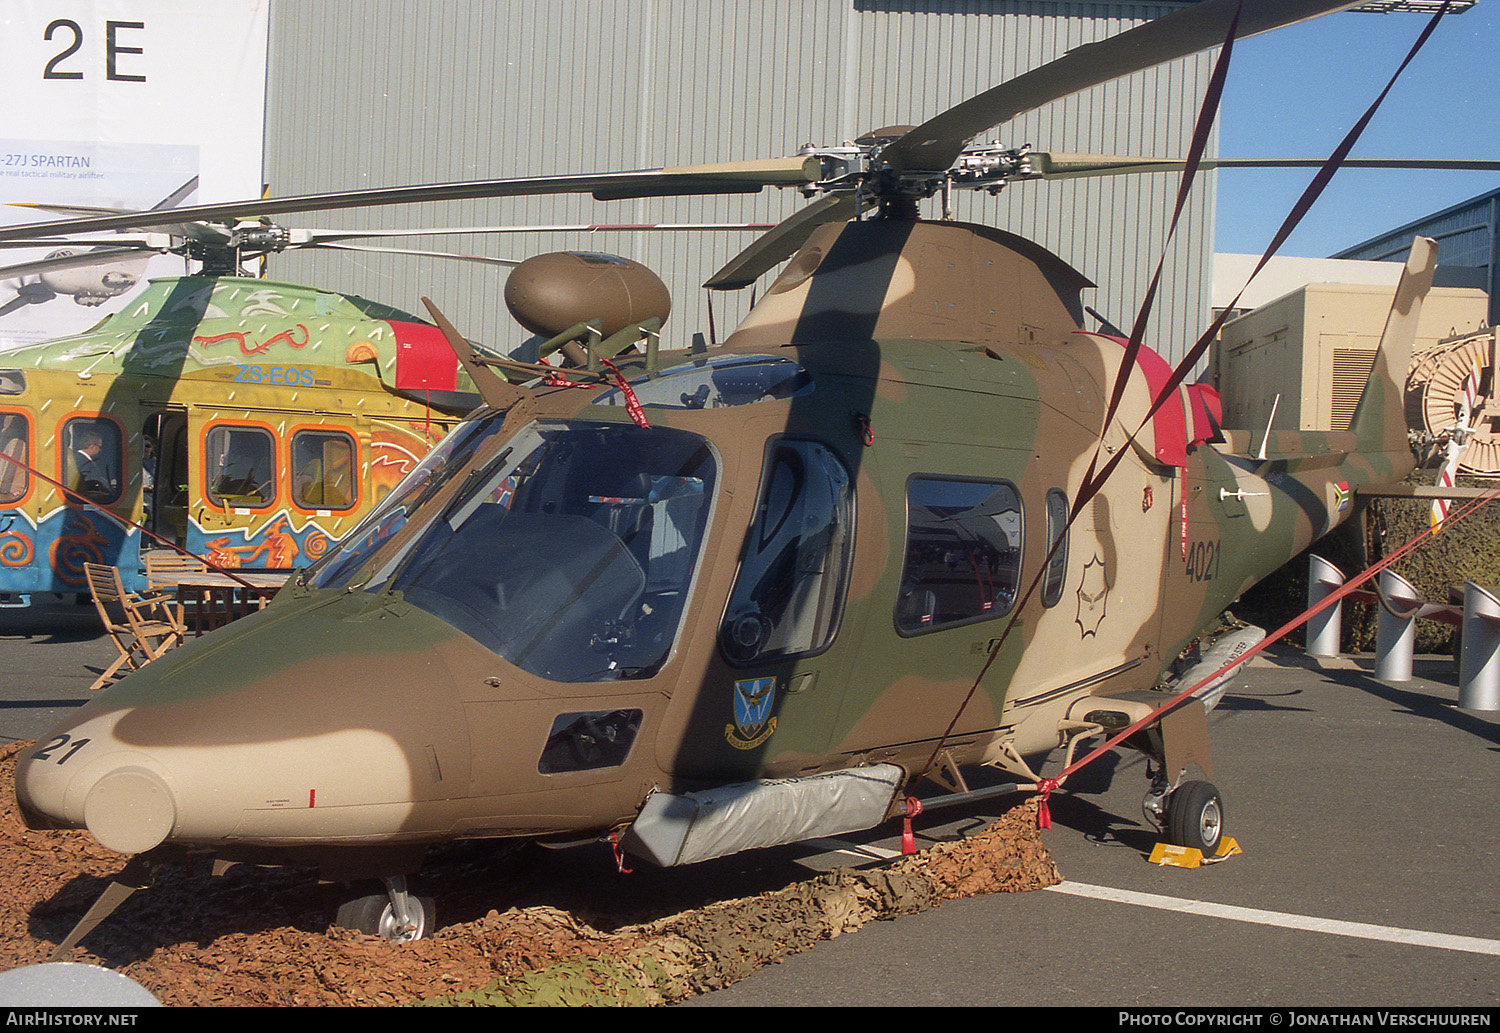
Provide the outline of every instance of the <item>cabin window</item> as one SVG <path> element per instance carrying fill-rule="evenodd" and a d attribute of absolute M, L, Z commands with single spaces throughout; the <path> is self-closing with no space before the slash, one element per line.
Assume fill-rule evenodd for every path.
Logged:
<path fill-rule="evenodd" d="M 333 431 L 304 431 L 296 431 L 291 437 L 293 481 L 293 498 L 296 505 L 308 510 L 346 510 L 354 507 L 356 499 L 355 441 L 349 434 Z"/>
<path fill-rule="evenodd" d="M 1070 506 L 1067 495 L 1057 489 L 1051 489 L 1046 496 L 1046 514 L 1049 551 L 1056 547 L 1048 561 L 1042 587 L 1042 602 L 1045 607 L 1052 607 L 1060 601 L 1063 591 L 1066 575 L 1068 548 L 1066 533 Z"/>
<path fill-rule="evenodd" d="M 121 497 L 121 472 L 123 465 L 122 433 L 117 423 L 103 418 L 76 418 L 66 421 L 63 430 L 63 483 L 91 503 L 111 504 Z"/>
<path fill-rule="evenodd" d="M 242 425 L 217 425 L 208 430 L 205 444 L 208 496 L 214 504 L 230 509 L 253 509 L 269 507 L 275 499 L 276 487 L 275 439 L 270 431 L 262 428 Z"/>
<path fill-rule="evenodd" d="M 31 463 L 30 452 L 31 430 L 30 420 L 25 414 L 12 412 L 0 412 L 0 451 L 6 459 L 0 459 L 0 505 L 14 504 L 26 496 L 30 485 L 30 472 L 26 465 Z"/>
<path fill-rule="evenodd" d="M 1009 612 L 1015 601 L 1020 580 L 1022 548 L 1022 515 L 1019 494 L 1007 482 L 914 478 L 908 483 L 908 533 L 896 614 L 897 629 L 907 636 L 991 618 Z"/>
<path fill-rule="evenodd" d="M 754 521 L 750 527 L 735 584 L 721 628 L 721 647 L 729 661 L 742 665 L 818 652 L 830 646 L 841 616 L 853 545 L 854 505 L 850 474 L 830 449 L 816 442 L 781 438 L 769 447 Z"/>

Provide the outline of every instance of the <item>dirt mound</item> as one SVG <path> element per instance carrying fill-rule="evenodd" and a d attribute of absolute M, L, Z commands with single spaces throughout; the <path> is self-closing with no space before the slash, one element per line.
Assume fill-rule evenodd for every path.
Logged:
<path fill-rule="evenodd" d="M 588 894 L 584 878 L 568 907 L 539 905 L 484 911 L 485 901 L 524 898 L 526 881 L 558 881 L 558 862 L 497 855 L 462 843 L 438 852 L 424 873 L 441 889 L 440 912 L 458 918 L 426 939 L 399 947 L 353 931 L 326 927 L 334 899 L 309 871 L 237 867 L 217 878 L 202 870 L 163 867 L 154 886 L 133 895 L 74 951 L 71 960 L 110 967 L 134 979 L 167 1005 L 652 1004 L 668 1002 L 730 985 L 766 964 L 877 920 L 914 913 L 962 896 L 1040 888 L 1060 881 L 1036 828 L 1036 804 L 1020 806 L 986 831 L 866 871 L 840 870 L 742 897 L 701 903 L 641 922 L 640 916 L 673 903 L 649 874 L 635 901 L 610 892 Z M 0 754 L 0 886 L 11 905 L 0 918 L 1 968 L 45 962 L 124 862 L 82 833 L 28 832 L 16 812 L 12 782 L 14 756 L 25 744 L 13 744 Z"/>

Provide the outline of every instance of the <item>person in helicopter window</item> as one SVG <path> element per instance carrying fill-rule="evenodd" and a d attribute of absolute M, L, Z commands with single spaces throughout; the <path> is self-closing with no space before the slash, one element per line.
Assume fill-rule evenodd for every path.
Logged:
<path fill-rule="evenodd" d="M 73 457 L 77 473 L 74 489 L 80 494 L 94 501 L 112 501 L 118 495 L 118 483 L 103 460 L 99 458 L 103 448 L 103 437 L 97 430 L 85 429 L 79 432 Z"/>

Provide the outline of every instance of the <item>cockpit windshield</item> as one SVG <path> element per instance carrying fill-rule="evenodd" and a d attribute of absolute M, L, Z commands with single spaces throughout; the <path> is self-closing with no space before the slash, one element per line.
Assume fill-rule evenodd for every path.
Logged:
<path fill-rule="evenodd" d="M 649 677 L 669 656 L 684 608 L 713 497 L 717 463 L 705 440 L 683 431 L 609 423 L 536 424 L 522 431 L 497 452 L 482 446 L 501 421 L 494 416 L 492 426 L 464 427 L 446 463 L 440 455 L 425 478 L 415 470 L 377 512 L 339 548 L 349 556 L 331 556 L 311 574 L 314 586 L 398 591 L 406 601 L 449 623 L 524 670 L 552 680 L 574 682 Z M 460 473 L 466 481 L 458 491 L 443 491 L 438 483 Z"/>

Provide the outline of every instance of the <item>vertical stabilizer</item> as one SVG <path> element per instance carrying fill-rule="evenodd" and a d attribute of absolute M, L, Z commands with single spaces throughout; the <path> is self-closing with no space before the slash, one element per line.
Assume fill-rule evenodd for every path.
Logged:
<path fill-rule="evenodd" d="M 1405 383 L 1411 360 L 1422 304 L 1432 284 L 1438 247 L 1434 240 L 1420 236 L 1415 238 L 1398 286 L 1371 372 L 1352 417 L 1350 428 L 1357 436 L 1359 450 L 1363 452 L 1383 452 L 1407 457 L 1409 450 L 1404 404 Z"/>

